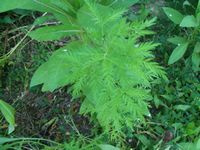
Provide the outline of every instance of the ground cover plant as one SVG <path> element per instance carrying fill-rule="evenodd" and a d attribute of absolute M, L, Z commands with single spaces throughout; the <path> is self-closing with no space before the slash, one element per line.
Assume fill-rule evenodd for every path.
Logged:
<path fill-rule="evenodd" d="M 192 8 L 196 10 L 195 11 L 194 15 L 187 15 L 185 16 L 176 10 L 172 9 L 174 8 L 165 7 L 163 8 L 166 14 L 175 24 L 179 24 L 179 26 L 185 29 L 184 33 L 180 33 L 183 35 L 181 36 L 175 36 L 168 39 L 168 41 L 176 45 L 179 45 L 174 50 L 171 55 L 169 59 L 168 64 L 172 64 L 181 59 L 186 52 L 188 48 L 188 47 L 192 46 L 193 50 L 194 49 L 191 53 L 190 51 L 192 65 L 194 70 L 199 71 L 199 64 L 200 66 L 199 57 L 199 44 L 198 40 L 199 24 L 199 17 L 200 13 L 199 11 L 200 3 L 198 3 L 196 8 L 191 4 L 189 2 L 184 5 L 188 5 L 190 7 L 194 7 Z"/>
<path fill-rule="evenodd" d="M 16 1 L 2 0 L 0 7 L 0 28 L 1 32 L 0 55 L 0 76 L 1 80 L 0 89 L 0 107 L 1 114 L 0 135 L 0 149 L 21 149 L 84 150 L 126 150 L 130 149 L 181 150 L 200 150 L 199 103 L 200 98 L 199 65 L 199 14 L 200 2 L 194 1 L 159 0 L 155 1 L 137 0 L 54 0 L 22 0 Z"/>

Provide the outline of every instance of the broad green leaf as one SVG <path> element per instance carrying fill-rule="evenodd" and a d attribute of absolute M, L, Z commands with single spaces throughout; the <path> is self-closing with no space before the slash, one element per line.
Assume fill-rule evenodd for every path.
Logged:
<path fill-rule="evenodd" d="M 1 0 L 0 9 L 0 13 L 14 9 L 22 7 L 27 5 L 28 4 L 32 4 L 31 0 L 19 0 L 15 1 L 11 0 Z"/>
<path fill-rule="evenodd" d="M 182 143 L 178 144 L 178 145 L 181 150 L 199 150 L 197 149 L 196 149 L 196 145 L 192 143 L 186 142 L 188 143 Z"/>
<path fill-rule="evenodd" d="M 98 146 L 102 149 L 100 150 L 120 150 L 120 149 L 111 145 L 107 144 L 102 144 Z"/>
<path fill-rule="evenodd" d="M 66 75 L 68 74 L 69 68 L 69 67 L 66 61 L 67 56 L 67 48 L 62 48 L 62 49 L 55 52 L 47 62 L 40 66 L 33 76 L 31 82 L 31 87 L 41 84 L 43 84 L 43 86 L 42 90 L 45 91 L 52 91 L 68 83 L 68 78 Z"/>
<path fill-rule="evenodd" d="M 52 10 L 48 8 L 44 6 L 43 6 L 35 1 L 33 0 L 1 0 L 0 11 L 0 13 L 14 9 L 20 8 L 19 9 L 35 10 L 44 12 L 47 11 Z"/>
<path fill-rule="evenodd" d="M 172 8 L 167 7 L 163 7 L 163 9 L 165 13 L 171 21 L 172 21 L 176 24 L 180 24 L 182 20 L 184 17 L 181 13 L 176 10 Z"/>
<path fill-rule="evenodd" d="M 187 42 L 187 39 L 186 39 L 182 37 L 176 36 L 173 37 L 169 38 L 168 37 L 167 41 L 173 44 L 178 45 L 183 44 Z"/>
<path fill-rule="evenodd" d="M 0 110 L 8 123 L 9 123 L 9 127 L 8 131 L 9 130 L 8 132 L 9 134 L 13 132 L 14 131 L 15 123 L 15 119 L 14 114 L 15 116 L 15 111 L 13 107 L 7 103 L 2 100 L 0 100 Z"/>
<path fill-rule="evenodd" d="M 180 59 L 182 58 L 186 51 L 189 43 L 184 43 L 186 44 L 182 44 L 176 47 L 173 51 L 169 59 L 168 64 L 170 65 L 176 62 Z"/>
<path fill-rule="evenodd" d="M 12 142 L 20 140 L 20 138 L 12 138 L 0 137 L 0 145 L 3 144 L 10 142 Z"/>
<path fill-rule="evenodd" d="M 79 42 L 71 42 L 71 43 L 64 47 L 54 52 L 53 54 L 47 62 L 40 66 L 34 74 L 31 81 L 30 87 L 32 87 L 38 85 L 43 84 L 42 91 L 53 91 L 56 89 L 66 85 L 70 83 L 70 79 L 69 75 L 71 75 L 71 68 L 73 64 L 74 66 L 74 61 L 71 65 L 69 61 L 73 58 L 70 54 L 70 50 L 72 49 L 73 51 L 79 48 L 76 48 L 81 46 L 78 46 L 83 44 Z M 69 57 L 71 56 L 72 58 Z"/>
<path fill-rule="evenodd" d="M 36 2 L 37 4 L 42 6 L 46 8 L 44 9 L 48 9 L 47 13 L 48 12 L 49 12 L 53 13 L 56 18 L 60 21 L 65 24 L 70 22 L 71 23 L 73 19 L 74 16 L 75 18 L 74 14 L 71 13 L 71 12 L 66 5 L 64 1 L 61 2 L 60 0 L 56 1 L 56 2 L 52 0 L 35 0 L 35 4 Z M 38 10 L 41 11 L 43 12 L 43 10 Z M 66 9 L 63 9 L 64 8 Z"/>
<path fill-rule="evenodd" d="M 196 149 L 200 149 L 200 140 L 199 138 L 196 144 Z"/>
<path fill-rule="evenodd" d="M 187 15 L 189 16 L 185 16 L 180 24 L 181 27 L 197 27 L 199 24 L 196 19 L 193 15 Z"/>
<path fill-rule="evenodd" d="M 29 36 L 34 39 L 40 41 L 45 41 L 58 40 L 64 37 L 76 34 L 76 33 L 80 33 L 81 31 L 76 27 L 69 25 L 58 25 L 56 26 L 49 26 L 40 28 L 33 31 L 29 33 Z"/>
<path fill-rule="evenodd" d="M 65 11 L 61 8 L 56 5 L 54 4 L 56 3 L 52 3 L 51 0 L 13 0 L 1 0 L 0 11 L 0 13 L 11 10 L 16 9 L 22 9 L 38 11 L 42 12 L 46 12 L 53 13 L 56 17 L 56 18 L 64 23 L 67 21 L 65 20 L 70 21 L 71 19 L 70 12 Z"/>

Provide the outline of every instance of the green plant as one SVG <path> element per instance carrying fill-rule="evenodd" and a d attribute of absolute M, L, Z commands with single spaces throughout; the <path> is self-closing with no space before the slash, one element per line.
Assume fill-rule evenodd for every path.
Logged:
<path fill-rule="evenodd" d="M 65 149 L 64 146 L 64 144 L 61 144 L 47 139 L 37 138 L 12 138 L 0 137 L 0 149 L 2 150 L 6 150 L 11 149 L 9 150 L 22 149 L 27 149 L 27 148 L 31 149 L 35 149 L 50 150 L 56 150 Z"/>
<path fill-rule="evenodd" d="M 48 26 L 37 29 L 29 34 L 33 39 L 40 41 L 58 40 L 64 37 L 71 36 L 71 43 L 54 52 L 50 59 L 37 70 L 32 79 L 31 87 L 36 85 L 43 84 L 42 91 L 53 91 L 58 88 L 66 85 L 70 85 L 70 91 L 74 99 L 81 97 L 83 100 L 80 112 L 83 114 L 91 114 L 97 117 L 105 132 L 110 133 L 115 138 L 122 135 L 128 126 L 132 130 L 134 124 L 144 122 L 144 115 L 149 116 L 148 106 L 148 102 L 151 98 L 150 90 L 151 86 L 151 81 L 159 77 L 165 78 L 165 74 L 162 67 L 152 61 L 153 57 L 151 50 L 155 48 L 158 44 L 154 44 L 151 42 L 141 42 L 140 38 L 153 32 L 145 29 L 154 24 L 155 19 L 143 21 L 136 21 L 132 23 L 127 23 L 125 18 L 121 17 L 127 9 L 127 7 L 136 2 L 136 0 L 122 1 L 88 1 L 84 0 L 77 8 L 73 16 L 61 6 L 70 5 L 65 1 L 60 1 L 55 3 L 51 1 L 44 2 L 40 1 L 33 1 L 38 5 L 44 7 L 54 14 L 58 20 L 63 23 L 53 26 Z M 28 7 L 35 7 L 34 5 L 30 6 L 29 1 L 27 1 L 27 6 L 22 8 L 31 9 Z M 44 10 L 37 6 L 37 10 L 44 11 Z"/>
<path fill-rule="evenodd" d="M 82 145 L 81 141 L 77 140 L 76 141 L 72 140 L 71 142 L 60 143 L 52 141 L 47 139 L 37 138 L 12 138 L 0 137 L 0 149 L 2 150 L 6 150 L 11 149 L 9 150 L 22 149 L 27 149 L 27 148 L 37 150 L 76 150 L 80 149 L 81 150 L 119 150 L 119 148 L 117 148 L 111 145 L 107 144 L 97 144 L 96 141 L 91 141 L 91 143 L 89 144 Z"/>
<path fill-rule="evenodd" d="M 200 88 L 200 83 L 197 76 L 191 71 L 191 66 L 172 67 L 168 69 L 169 80 L 168 84 L 159 85 L 156 89 L 152 90 L 158 95 L 154 99 L 156 106 L 153 111 L 155 112 L 151 119 L 152 122 L 155 122 L 156 125 L 151 125 L 147 127 L 152 129 L 159 134 L 164 134 L 167 130 L 173 136 L 166 135 L 167 140 L 163 139 L 166 144 L 164 145 L 169 145 L 176 148 L 179 143 L 186 142 L 192 143 L 199 139 L 200 129 L 198 125 L 199 123 L 199 119 L 196 119 L 199 114 L 200 91 L 199 86 Z"/>
<path fill-rule="evenodd" d="M 195 71 L 199 71 L 200 61 L 200 44 L 199 40 L 200 22 L 200 1 L 199 1 L 194 15 L 187 15 L 185 16 L 178 11 L 172 8 L 168 7 L 164 7 L 163 9 L 165 13 L 172 22 L 178 25 L 181 29 L 182 27 L 182 31 L 179 36 L 175 36 L 168 39 L 168 41 L 172 43 L 173 44 L 177 45 L 177 46 L 173 51 L 169 59 L 168 64 L 170 65 L 176 62 L 182 58 L 186 53 L 187 49 L 189 49 L 190 50 L 189 55 L 189 60 L 191 60 L 193 68 Z M 191 3 L 187 2 L 187 5 L 194 7 Z"/>
<path fill-rule="evenodd" d="M 14 114 L 15 116 L 15 111 L 13 107 L 4 101 L 0 99 L 0 110 L 3 115 L 8 123 L 9 123 L 8 130 L 8 134 L 12 133 L 14 131 L 15 127 L 15 118 Z"/>
<path fill-rule="evenodd" d="M 104 128 L 106 132 L 112 131 L 112 135 L 116 136 L 124 130 L 124 127 L 128 127 L 132 128 L 134 122 L 144 122 L 144 115 L 149 115 L 147 100 L 151 99 L 149 92 L 151 80 L 160 76 L 164 76 L 162 69 L 157 63 L 150 61 L 153 57 L 150 51 L 158 45 L 151 42 L 144 43 L 140 43 L 138 39 L 147 34 L 152 34 L 152 32 L 144 29 L 154 24 L 154 19 L 149 21 L 142 22 L 126 23 L 126 19 L 121 16 L 126 9 L 115 9 L 109 6 L 104 6 L 94 2 L 85 1 L 84 5 L 77 13 L 77 23 L 69 27 L 64 25 L 46 27 L 32 32 L 30 36 L 38 41 L 54 39 L 69 35 L 67 33 L 77 34 L 79 40 L 73 41 L 69 44 L 55 52 L 48 62 L 47 62 L 38 69 L 32 79 L 31 86 L 43 84 L 42 91 L 52 91 L 65 85 L 71 85 L 70 90 L 74 99 L 80 97 L 84 96 L 84 100 L 81 107 L 81 113 L 85 114 L 87 113 L 94 114 Z M 64 35 L 52 34 L 52 33 L 59 30 L 59 27 L 61 30 L 66 29 L 66 32 L 60 33 Z"/>

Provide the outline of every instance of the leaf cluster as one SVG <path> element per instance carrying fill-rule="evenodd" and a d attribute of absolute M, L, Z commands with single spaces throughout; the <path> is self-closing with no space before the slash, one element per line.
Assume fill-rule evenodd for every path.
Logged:
<path fill-rule="evenodd" d="M 189 60 L 191 60 L 194 72 L 195 71 L 199 71 L 200 61 L 200 53 L 199 48 L 200 50 L 200 44 L 198 39 L 198 35 L 200 30 L 200 10 L 199 12 L 200 6 L 200 0 L 198 3 L 196 7 L 196 9 L 188 0 L 186 4 L 186 2 L 182 5 L 184 6 L 186 5 L 195 9 L 195 11 L 194 15 L 184 15 L 178 11 L 172 8 L 168 7 L 164 7 L 163 9 L 165 13 L 170 20 L 181 28 L 182 28 L 184 33 L 177 36 L 172 37 L 168 39 L 169 42 L 176 45 L 177 46 L 173 51 L 169 59 L 168 63 L 169 65 L 173 64 L 179 60 L 185 55 L 186 55 L 187 50 L 192 48 L 193 49 L 190 53 L 189 51 Z"/>

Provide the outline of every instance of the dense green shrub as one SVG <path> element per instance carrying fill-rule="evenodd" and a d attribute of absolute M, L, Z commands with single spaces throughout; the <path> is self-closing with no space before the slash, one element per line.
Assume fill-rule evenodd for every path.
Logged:
<path fill-rule="evenodd" d="M 122 16 L 126 9 L 118 7 L 106 6 L 96 3 L 88 1 L 85 1 L 83 6 L 77 12 L 77 17 L 71 25 L 69 22 L 61 25 L 42 27 L 30 33 L 31 37 L 39 41 L 54 40 L 71 35 L 73 37 L 71 43 L 56 51 L 49 60 L 38 69 L 32 79 L 31 86 L 43 84 L 42 91 L 52 91 L 60 87 L 67 85 L 71 85 L 70 91 L 74 99 L 80 97 L 84 97 L 83 103 L 81 107 L 81 113 L 85 114 L 89 113 L 95 115 L 107 133 L 111 131 L 113 136 L 118 136 L 114 133 L 122 133 L 124 127 L 128 127 L 133 128 L 133 123 L 144 122 L 144 115 L 148 116 L 150 114 L 148 110 L 148 102 L 151 98 L 149 92 L 151 85 L 151 81 L 159 77 L 164 77 L 165 74 L 160 66 L 156 63 L 152 61 L 153 56 L 151 52 L 158 44 L 154 44 L 151 42 L 144 43 L 139 41 L 139 38 L 147 34 L 152 34 L 153 32 L 144 29 L 154 24 L 154 19 L 149 21 L 128 23 L 126 21 Z"/>

